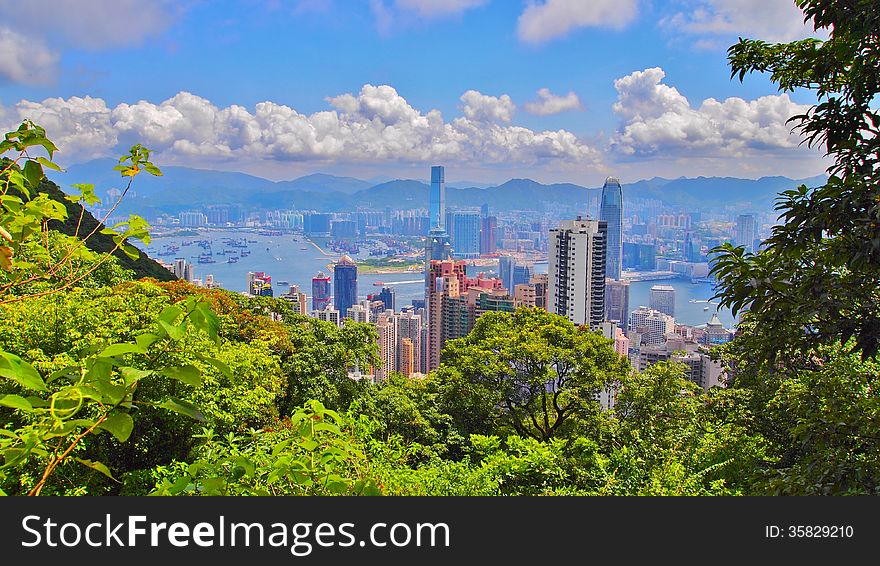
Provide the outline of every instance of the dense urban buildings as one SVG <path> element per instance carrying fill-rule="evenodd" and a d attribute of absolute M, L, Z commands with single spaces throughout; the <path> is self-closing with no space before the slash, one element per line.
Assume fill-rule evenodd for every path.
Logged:
<path fill-rule="evenodd" d="M 571 221 L 558 211 L 538 215 L 500 208 L 490 215 L 489 205 L 446 208 L 445 168 L 439 165 L 431 168 L 428 203 L 409 203 L 406 208 L 385 204 L 380 210 L 363 207 L 352 212 L 279 209 L 258 214 L 228 205 L 213 205 L 178 216 L 178 224 L 215 226 L 240 223 L 273 227 L 264 234 L 277 236 L 287 230 L 304 233 L 314 246 L 344 254 L 332 267 L 332 276 L 320 272 L 312 280 L 310 296 L 293 283 L 283 296 L 298 314 L 307 314 L 340 326 L 348 321 L 375 326 L 382 363 L 374 368 L 355 368 L 353 375 L 380 381 L 395 371 L 415 379 L 438 367 L 445 342 L 468 335 L 481 315 L 490 312 L 512 312 L 518 308 L 541 308 L 565 317 L 576 324 L 588 326 L 613 341 L 615 350 L 641 368 L 669 358 L 686 364 L 694 381 L 702 384 L 719 382 L 706 374 L 705 349 L 731 340 L 733 335 L 705 305 L 708 322 L 694 326 L 676 323 L 676 286 L 661 279 L 707 281 L 713 248 L 728 240 L 756 248 L 760 216 L 735 212 L 711 214 L 694 210 L 676 210 L 651 199 L 632 198 L 626 202 L 629 216 L 623 217 L 623 192 L 619 180 L 611 176 Z M 424 262 L 424 298 L 400 300 L 393 286 L 375 280 L 376 289 L 358 297 L 358 262 L 365 258 L 364 247 L 381 262 Z M 248 275 L 247 292 L 252 295 L 273 294 L 271 276 L 254 270 Z M 648 306 L 631 309 L 630 293 L 634 282 L 657 280 L 648 296 L 638 295 Z M 166 267 L 178 276 L 200 285 L 193 264 L 180 257 Z M 246 252 L 248 239 L 227 239 L 228 253 Z M 199 241 L 203 248 L 199 263 L 210 260 L 210 243 Z M 613 406 L 613 392 L 602 393 L 603 406 Z M 585 215 L 592 210 L 599 219 Z M 669 350 L 684 344 L 683 350 Z"/>
<path fill-rule="evenodd" d="M 565 317 L 577 325 L 586 325 L 594 328 L 600 326 L 605 319 L 605 269 L 607 234 L 607 224 L 603 221 L 579 218 L 574 220 L 560 222 L 559 227 L 550 230 L 548 310 Z"/>

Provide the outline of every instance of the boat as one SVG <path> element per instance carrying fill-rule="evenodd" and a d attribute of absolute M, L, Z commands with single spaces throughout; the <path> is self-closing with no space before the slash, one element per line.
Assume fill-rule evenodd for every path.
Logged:
<path fill-rule="evenodd" d="M 280 285 L 289 285 L 289 282 L 285 280 L 280 280 L 276 282 Z"/>
<path fill-rule="evenodd" d="M 234 263 L 238 262 L 238 258 L 236 257 L 229 257 L 231 258 L 227 259 L 227 263 Z"/>
<path fill-rule="evenodd" d="M 198 263 L 202 264 L 215 263 L 217 261 L 210 257 L 203 257 L 205 256 L 198 258 Z"/>
<path fill-rule="evenodd" d="M 703 308 L 704 311 L 708 311 L 709 309 L 709 307 L 707 306 Z"/>
<path fill-rule="evenodd" d="M 307 250 L 308 248 L 304 246 L 299 249 L 303 250 Z"/>
<path fill-rule="evenodd" d="M 373 285 L 378 287 L 380 286 L 384 286 L 385 284 L 385 283 L 381 281 L 377 281 L 373 283 Z"/>

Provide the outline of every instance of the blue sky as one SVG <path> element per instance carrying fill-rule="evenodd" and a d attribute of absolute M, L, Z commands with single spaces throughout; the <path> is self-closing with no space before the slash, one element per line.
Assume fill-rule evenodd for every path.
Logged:
<path fill-rule="evenodd" d="M 0 32 L 5 61 L 0 59 L 0 122 L 9 129 L 25 116 L 45 125 L 62 149 L 61 160 L 70 163 L 119 153 L 128 144 L 141 142 L 157 151 L 156 162 L 248 172 L 279 180 L 319 171 L 365 178 L 381 175 L 420 178 L 431 163 L 446 163 L 448 178 L 493 182 L 524 176 L 547 182 L 566 181 L 595 186 L 609 173 L 630 181 L 653 176 L 731 175 L 749 177 L 779 174 L 802 178 L 822 172 L 825 165 L 816 151 L 798 147 L 799 138 L 789 135 L 785 119 L 814 101 L 809 92 L 780 95 L 764 76 L 731 82 L 724 51 L 739 35 L 783 42 L 814 34 L 790 0 L 529 0 L 302 0 L 144 3 L 131 0 L 61 0 L 20 4 L 0 0 L 9 17 Z"/>

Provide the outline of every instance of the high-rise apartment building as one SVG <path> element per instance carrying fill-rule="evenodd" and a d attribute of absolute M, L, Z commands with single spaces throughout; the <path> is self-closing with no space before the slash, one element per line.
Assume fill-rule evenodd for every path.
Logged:
<path fill-rule="evenodd" d="M 536 290 L 534 286 L 529 284 L 519 284 L 515 286 L 513 295 L 515 308 L 524 307 L 536 307 Z"/>
<path fill-rule="evenodd" d="M 443 306 L 444 298 L 457 298 L 465 284 L 465 262 L 448 260 L 443 261 L 432 260 L 426 276 L 428 277 L 427 299 L 428 317 L 428 365 L 426 369 L 430 371 L 438 367 L 440 362 L 440 354 L 444 341 L 444 313 Z"/>
<path fill-rule="evenodd" d="M 311 313 L 313 317 L 323 321 L 330 322 L 338 326 L 342 326 L 342 318 L 339 311 L 329 304 L 324 309 L 320 310 L 315 310 Z"/>
<path fill-rule="evenodd" d="M 307 297 L 305 293 L 301 292 L 298 285 L 289 285 L 289 291 L 280 297 L 292 302 L 292 306 L 295 313 L 307 316 L 308 312 Z"/>
<path fill-rule="evenodd" d="M 331 303 L 331 277 L 319 271 L 317 275 L 312 278 L 312 311 L 322 311 Z"/>
<path fill-rule="evenodd" d="M 345 317 L 355 322 L 360 322 L 365 323 L 370 322 L 370 310 L 362 304 L 357 304 L 348 308 Z"/>
<path fill-rule="evenodd" d="M 430 228 L 436 228 L 445 229 L 445 168 L 442 166 L 431 166 L 431 184 L 429 200 L 429 218 Z"/>
<path fill-rule="evenodd" d="M 264 272 L 248 272 L 247 277 L 247 283 L 248 293 L 253 296 L 273 296 L 274 293 L 271 282 L 271 276 L 269 276 Z"/>
<path fill-rule="evenodd" d="M 640 345 L 653 345 L 665 343 L 667 334 L 674 333 L 675 327 L 675 319 L 667 314 L 642 306 L 631 313 L 629 323 L 629 332 L 631 337 L 636 332 L 640 337 Z"/>
<path fill-rule="evenodd" d="M 653 285 L 650 290 L 650 308 L 658 311 L 673 317 L 675 316 L 675 288 L 667 285 Z"/>
<path fill-rule="evenodd" d="M 604 221 L 577 218 L 577 220 L 562 221 L 557 229 L 550 229 L 548 274 L 549 278 L 548 303 L 548 310 L 565 317 L 577 325 L 586 325 L 596 328 L 605 320 L 605 271 L 606 261 L 607 226 Z"/>
<path fill-rule="evenodd" d="M 412 348 L 413 367 L 410 373 L 415 372 L 426 373 L 422 364 L 423 335 L 422 330 L 423 330 L 422 317 L 416 313 L 411 312 L 403 312 L 396 315 L 398 341 L 400 346 L 403 340 L 409 340 Z M 398 367 L 406 366 L 402 357 L 402 350 L 398 349 Z"/>
<path fill-rule="evenodd" d="M 378 336 L 379 353 L 381 361 L 381 365 L 376 372 L 376 381 L 381 381 L 387 379 L 395 369 L 396 365 L 397 341 L 397 330 L 393 316 L 381 315 L 376 322 L 376 329 Z"/>
<path fill-rule="evenodd" d="M 742 246 L 746 252 L 754 252 L 754 242 L 757 237 L 756 224 L 755 216 L 751 214 L 742 214 L 737 217 L 736 232 L 735 237 L 737 246 Z"/>
<path fill-rule="evenodd" d="M 410 338 L 403 338 L 399 340 L 399 349 L 398 349 L 400 361 L 397 366 L 397 371 L 401 373 L 404 377 L 409 377 L 416 372 L 415 367 L 415 362 L 416 358 L 414 344 Z"/>
<path fill-rule="evenodd" d="M 616 322 L 623 331 L 627 330 L 629 315 L 629 305 L 630 285 L 629 281 L 617 280 L 606 278 L 606 307 L 605 320 L 612 322 Z"/>
<path fill-rule="evenodd" d="M 357 303 L 357 264 L 347 255 L 343 255 L 334 266 L 334 307 L 342 313 L 347 313 L 348 309 Z"/>
<path fill-rule="evenodd" d="M 607 224 L 606 266 L 605 273 L 606 277 L 619 280 L 622 272 L 623 216 L 623 201 L 622 188 L 618 179 L 613 177 L 607 177 L 602 190 L 599 219 Z"/>

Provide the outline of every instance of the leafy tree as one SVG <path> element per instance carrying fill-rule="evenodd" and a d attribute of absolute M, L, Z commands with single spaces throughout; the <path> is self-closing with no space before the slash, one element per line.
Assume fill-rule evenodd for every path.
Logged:
<path fill-rule="evenodd" d="M 819 101 L 807 113 L 790 118 L 794 128 L 803 134 L 809 146 L 822 147 L 833 160 L 826 185 L 814 188 L 800 187 L 783 193 L 777 203 L 781 224 L 775 227 L 764 249 L 753 255 L 728 245 L 722 248 L 713 269 L 720 281 L 721 304 L 737 310 L 749 309 L 748 318 L 763 336 L 773 336 L 772 341 L 746 334 L 745 345 L 764 363 L 799 363 L 809 358 L 810 348 L 839 341 L 850 346 L 867 358 L 874 356 L 880 347 L 880 180 L 878 176 L 880 116 L 872 107 L 880 90 L 880 13 L 875 1 L 796 0 L 809 24 L 828 33 L 827 41 L 811 39 L 781 44 L 769 44 L 760 40 L 742 39 L 728 51 L 733 75 L 742 79 L 751 72 L 768 72 L 781 91 L 814 90 Z"/>
<path fill-rule="evenodd" d="M 490 421 L 511 427 L 521 436 L 544 440 L 578 432 L 597 435 L 596 425 L 600 409 L 597 397 L 601 390 L 611 386 L 629 371 L 629 364 L 613 350 L 606 339 L 584 327 L 576 327 L 564 318 L 539 309 L 522 308 L 513 313 L 487 313 L 480 317 L 469 336 L 446 343 L 438 376 L 442 383 L 449 412 L 458 422 L 466 424 L 472 417 L 466 413 L 476 408 L 477 418 L 484 424 Z"/>

